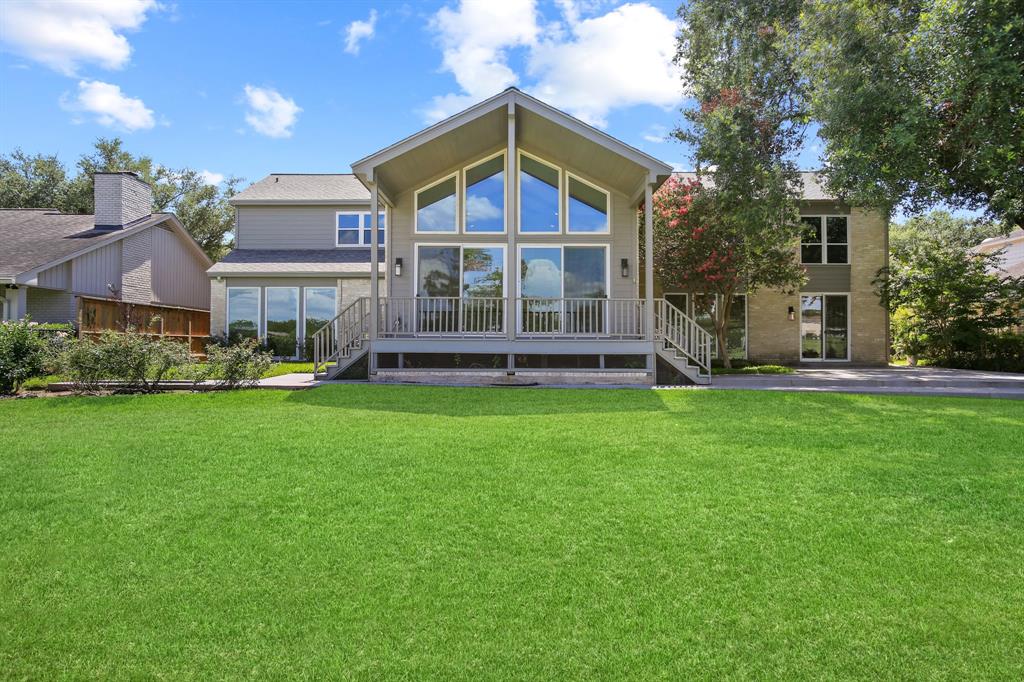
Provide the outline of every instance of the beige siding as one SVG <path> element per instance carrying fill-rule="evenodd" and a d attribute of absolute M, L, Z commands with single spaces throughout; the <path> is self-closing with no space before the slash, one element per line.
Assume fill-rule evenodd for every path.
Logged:
<path fill-rule="evenodd" d="M 82 255 L 74 259 L 72 265 L 72 290 L 76 293 L 102 297 L 109 297 L 113 295 L 107 285 L 119 291 L 121 287 L 121 242 L 116 242 Z"/>
<path fill-rule="evenodd" d="M 149 304 L 153 301 L 152 277 L 153 230 L 149 229 L 122 240 L 122 284 L 121 297 L 123 301 L 139 304 Z"/>
<path fill-rule="evenodd" d="M 201 262 L 194 250 L 174 231 L 166 228 L 156 227 L 151 230 L 153 235 L 152 290 L 154 301 L 165 305 L 204 309 L 208 309 L 210 305 L 210 287 L 205 272 L 205 263 Z"/>
<path fill-rule="evenodd" d="M 805 265 L 807 273 L 807 282 L 803 285 L 802 290 L 812 292 L 835 292 L 839 293 L 851 291 L 851 269 L 849 265 L 831 264 L 823 264 L 821 265 Z"/>
<path fill-rule="evenodd" d="M 75 322 L 76 316 L 76 299 L 70 292 L 42 289 L 32 287 L 27 290 L 27 308 L 32 320 L 36 322 L 59 323 Z"/>
<path fill-rule="evenodd" d="M 336 212 L 340 210 L 369 210 L 369 204 L 362 206 L 242 206 L 236 208 L 238 223 L 236 237 L 237 247 L 243 249 L 327 249 L 336 248 Z"/>
<path fill-rule="evenodd" d="M 70 283 L 70 262 L 66 262 L 39 272 L 37 282 L 38 286 L 53 289 L 65 289 L 69 288 Z"/>

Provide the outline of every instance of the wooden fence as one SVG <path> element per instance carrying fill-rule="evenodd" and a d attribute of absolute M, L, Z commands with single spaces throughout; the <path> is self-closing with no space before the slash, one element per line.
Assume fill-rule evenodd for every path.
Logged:
<path fill-rule="evenodd" d="M 77 324 L 79 337 L 95 336 L 107 330 L 122 331 L 132 328 L 141 333 L 156 337 L 177 340 L 188 344 L 191 353 L 203 356 L 210 336 L 210 313 L 205 310 L 153 305 L 134 304 L 104 299 L 97 299 L 78 296 Z"/>

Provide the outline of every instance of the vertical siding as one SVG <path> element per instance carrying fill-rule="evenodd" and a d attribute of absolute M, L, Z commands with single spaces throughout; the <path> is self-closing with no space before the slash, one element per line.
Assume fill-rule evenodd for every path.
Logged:
<path fill-rule="evenodd" d="M 148 304 L 153 301 L 152 277 L 153 229 L 148 229 L 120 241 L 122 248 L 122 300 L 133 303 Z"/>
<path fill-rule="evenodd" d="M 70 282 L 70 262 L 65 262 L 48 269 L 40 271 L 38 275 L 38 286 L 54 289 L 68 289 Z"/>
<path fill-rule="evenodd" d="M 173 230 L 161 227 L 155 227 L 148 231 L 152 233 L 152 287 L 153 301 L 166 305 L 205 309 L 210 309 L 210 283 L 205 271 L 205 264 L 201 262 L 190 246 Z"/>
<path fill-rule="evenodd" d="M 44 289 L 32 287 L 27 290 L 27 311 L 34 322 L 61 323 L 74 322 L 76 317 L 76 303 L 74 295 L 69 292 Z"/>
<path fill-rule="evenodd" d="M 72 265 L 72 290 L 76 293 L 102 297 L 109 297 L 113 295 L 107 285 L 113 286 L 115 290 L 120 291 L 121 285 L 121 242 L 116 242 L 74 258 Z"/>

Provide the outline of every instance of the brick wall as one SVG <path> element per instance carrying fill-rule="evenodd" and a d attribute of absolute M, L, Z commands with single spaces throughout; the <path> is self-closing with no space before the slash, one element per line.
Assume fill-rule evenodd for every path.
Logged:
<path fill-rule="evenodd" d="M 152 229 L 147 229 L 142 232 L 122 240 L 123 249 L 122 258 L 122 280 L 121 299 L 126 302 L 142 304 L 148 304 L 153 301 L 152 288 L 152 254 L 153 240 Z"/>
<path fill-rule="evenodd" d="M 94 180 L 95 225 L 103 227 L 119 227 L 150 215 L 152 211 L 152 191 L 149 185 L 130 173 L 95 173 Z"/>
<path fill-rule="evenodd" d="M 69 292 L 37 288 L 28 288 L 26 297 L 27 303 L 27 311 L 34 322 L 59 323 L 74 322 L 77 314 L 75 297 Z"/>
<path fill-rule="evenodd" d="M 850 234 L 851 264 L 850 290 L 851 302 L 851 358 L 854 363 L 883 365 L 889 362 L 888 316 L 886 309 L 882 306 L 873 281 L 877 276 L 878 271 L 888 263 L 887 219 L 883 214 L 855 209 L 851 213 L 851 230 Z"/>

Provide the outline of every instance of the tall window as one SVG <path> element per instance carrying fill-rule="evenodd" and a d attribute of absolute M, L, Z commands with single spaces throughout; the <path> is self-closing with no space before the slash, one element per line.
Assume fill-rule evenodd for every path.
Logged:
<path fill-rule="evenodd" d="M 524 333 L 548 334 L 553 333 L 598 334 L 604 331 L 606 303 L 608 289 L 607 248 L 603 246 L 568 246 L 523 246 L 520 251 L 520 295 L 523 299 L 520 308 L 520 327 Z"/>
<path fill-rule="evenodd" d="M 458 231 L 457 218 L 457 188 L 458 184 L 457 175 L 452 175 L 433 184 L 415 193 L 415 231 L 422 233 L 452 233 Z"/>
<path fill-rule="evenodd" d="M 560 233 L 560 171 L 556 168 L 520 152 L 519 161 L 519 230 L 524 233 Z"/>
<path fill-rule="evenodd" d="M 299 301 L 299 287 L 266 287 L 266 310 L 265 314 L 266 334 L 266 343 L 273 356 L 291 358 L 297 356 Z"/>
<path fill-rule="evenodd" d="M 346 211 L 340 211 L 336 213 L 337 227 L 337 246 L 370 246 L 372 241 L 372 212 Z M 382 210 L 379 214 L 378 233 L 378 244 L 383 246 L 386 223 L 386 214 Z"/>
<path fill-rule="evenodd" d="M 316 332 L 332 320 L 337 315 L 336 304 L 336 298 L 337 290 L 333 287 L 305 287 L 304 292 L 304 345 L 307 356 L 312 352 L 310 339 Z"/>
<path fill-rule="evenodd" d="M 568 200 L 567 231 L 571 233 L 609 233 L 609 196 L 607 192 L 570 174 L 568 174 Z"/>
<path fill-rule="evenodd" d="M 229 341 L 234 342 L 244 339 L 255 339 L 259 337 L 260 305 L 260 287 L 228 287 L 227 292 L 227 334 Z"/>
<path fill-rule="evenodd" d="M 500 333 L 504 328 L 504 247 L 467 245 L 421 246 L 417 250 L 417 294 L 416 309 L 417 331 L 421 333 L 462 333 L 467 334 Z"/>
<path fill-rule="evenodd" d="M 465 232 L 470 233 L 502 233 L 505 229 L 505 158 L 503 153 L 475 165 L 465 170 Z"/>
<path fill-rule="evenodd" d="M 849 360 L 849 321 L 848 296 L 836 294 L 801 295 L 800 339 L 802 360 Z"/>
<path fill-rule="evenodd" d="M 848 221 L 846 216 L 803 216 L 801 220 L 803 224 L 803 229 L 801 243 L 801 262 L 805 264 L 817 264 L 821 263 L 836 264 L 848 264 Z"/>

